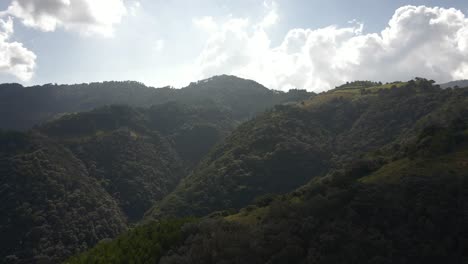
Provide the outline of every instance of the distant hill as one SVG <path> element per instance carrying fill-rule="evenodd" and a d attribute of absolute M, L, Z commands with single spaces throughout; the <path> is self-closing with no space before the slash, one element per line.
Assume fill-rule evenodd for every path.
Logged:
<path fill-rule="evenodd" d="M 454 81 L 446 83 L 440 84 L 440 87 L 443 89 L 449 88 L 449 87 L 453 88 L 457 87 L 461 88 L 468 87 L 468 80 L 457 80 L 459 81 Z"/>
<path fill-rule="evenodd" d="M 137 107 L 147 107 L 172 101 L 190 105 L 199 105 L 214 104 L 231 112 L 236 119 L 243 120 L 253 117 L 257 113 L 261 112 L 274 105 L 291 101 L 298 101 L 307 99 L 314 94 L 301 90 L 293 90 L 288 93 L 270 90 L 253 81 L 243 79 L 233 76 L 222 75 L 190 84 L 187 88 L 175 89 L 169 87 L 159 88 L 148 87 L 138 82 L 127 81 L 123 82 L 109 82 L 71 85 L 63 85 L 49 84 L 38 86 L 24 87 L 18 84 L 0 84 L 0 129 L 18 129 L 23 130 L 68 113 L 87 111 L 103 106 L 113 104 L 124 104 Z"/>

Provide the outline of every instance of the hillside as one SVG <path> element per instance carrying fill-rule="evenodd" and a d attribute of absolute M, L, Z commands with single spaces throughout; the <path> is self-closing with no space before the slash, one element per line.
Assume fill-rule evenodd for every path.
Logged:
<path fill-rule="evenodd" d="M 366 153 L 384 147 L 398 149 L 408 141 L 412 140 L 422 129 L 433 124 L 445 124 L 465 111 L 467 104 L 467 89 L 453 90 L 442 90 L 432 85 L 432 81 L 419 79 L 400 85 L 384 86 L 367 89 L 338 89 L 321 94 L 299 105 L 280 106 L 240 126 L 222 143 L 214 148 L 210 153 L 190 175 L 183 179 L 174 191 L 154 206 L 147 214 L 147 218 L 157 218 L 169 215 L 178 216 L 202 216 L 218 210 L 237 209 L 247 205 L 259 196 L 271 193 L 283 193 L 291 191 L 316 177 L 325 175 L 328 171 L 350 163 Z"/>
<path fill-rule="evenodd" d="M 43 134 L 55 139 L 71 150 L 73 154 L 85 164 L 90 176 L 96 179 L 118 202 L 131 222 L 136 221 L 140 219 L 144 212 L 152 206 L 154 202 L 162 198 L 171 191 L 192 166 L 215 144 L 231 131 L 235 125 L 229 114 L 213 107 L 190 107 L 174 103 L 168 103 L 147 108 L 138 109 L 125 106 L 109 106 L 78 114 L 68 115 L 37 128 Z"/>
<path fill-rule="evenodd" d="M 125 216 L 115 201 L 98 183 L 96 179 L 90 177 L 83 163 L 74 157 L 71 152 L 53 141 L 35 133 L 2 133 L 0 135 L 0 200 L 0 263 L 55 263 L 70 255 L 84 250 L 105 238 L 112 238 L 126 229 L 127 225 Z"/>
<path fill-rule="evenodd" d="M 466 118 L 462 129 L 438 128 L 429 135 L 424 132 L 412 150 L 398 157 L 382 156 L 383 160 L 365 160 L 310 183 L 296 192 L 268 201 L 263 200 L 255 206 L 247 207 L 237 214 L 214 220 L 209 219 L 187 229 L 185 243 L 170 251 L 159 263 L 305 263 L 443 263 L 464 263 L 468 260 L 465 253 L 467 232 L 466 224 L 467 197 L 468 177 L 467 168 L 468 146 L 467 121 Z M 441 143 L 449 145 L 453 139 L 455 144 L 443 151 L 433 153 L 432 148 Z M 442 134 L 447 141 L 439 141 Z M 435 144 L 421 144 L 429 141 Z"/>
<path fill-rule="evenodd" d="M 355 161 L 329 172 L 323 177 L 316 177 L 300 188 L 288 194 L 279 196 L 265 196 L 234 214 L 224 213 L 213 214 L 194 223 L 187 224 L 175 231 L 172 226 L 161 226 L 149 223 L 127 233 L 115 241 L 108 242 L 65 263 L 107 263 L 111 258 L 113 263 L 125 263 L 130 260 L 139 263 L 147 263 L 141 254 L 129 253 L 124 249 L 131 248 L 132 241 L 145 241 L 143 248 L 159 249 L 156 256 L 160 263 L 384 263 L 464 263 L 468 260 L 465 253 L 468 231 L 466 227 L 467 215 L 463 213 L 468 209 L 468 110 L 465 103 L 458 116 L 426 126 L 397 150 L 386 147 L 367 152 Z M 177 234 L 177 239 L 160 247 L 161 240 L 166 233 Z M 153 235 L 149 238 L 140 230 L 146 228 Z"/>
<path fill-rule="evenodd" d="M 319 263 L 333 263 L 354 258 L 357 264 L 372 260 L 378 263 L 417 263 L 421 260 L 403 258 L 411 255 L 436 257 L 448 252 L 454 256 L 454 232 L 466 232 L 458 226 L 445 227 L 436 215 L 442 215 L 449 221 L 465 221 L 456 213 L 464 211 L 464 192 L 456 188 L 463 186 L 466 173 L 468 112 L 468 89 L 441 89 L 431 81 L 422 79 L 386 84 L 366 82 L 353 82 L 294 104 L 280 104 L 242 124 L 242 118 L 249 114 L 234 109 L 255 109 L 248 100 L 235 99 L 235 91 L 247 95 L 250 88 L 235 87 L 215 96 L 218 85 L 206 86 L 215 79 L 189 86 L 195 99 L 198 90 L 210 89 L 214 100 L 198 103 L 172 101 L 147 107 L 120 105 L 103 106 L 87 112 L 68 113 L 25 132 L 2 132 L 0 144 L 0 198 L 4 201 L 0 209 L 1 261 L 7 263 L 58 262 L 78 253 L 71 263 L 110 263 L 146 262 L 150 259 L 164 263 L 212 263 L 224 262 L 270 263 L 298 262 L 309 259 Z M 226 92 L 238 105 L 230 107 L 220 105 Z M 174 217 L 198 216 L 203 218 L 189 224 Z M 421 233 L 413 232 L 421 219 L 425 220 Z M 415 251 L 409 253 L 403 249 L 412 242 Z M 444 242 L 439 247 L 433 243 L 434 237 Z M 95 246 L 87 254 L 78 254 Z M 356 257 L 348 253 L 360 250 Z M 383 227 L 377 223 L 388 220 Z M 244 81 L 247 87 L 255 83 Z M 109 241 L 119 235 L 117 242 Z M 303 228 L 299 232 L 291 227 Z"/>
<path fill-rule="evenodd" d="M 24 130 L 65 114 L 91 110 L 95 108 L 113 104 L 123 104 L 138 107 L 146 107 L 171 102 L 176 102 L 193 106 L 212 104 L 231 112 L 237 120 L 244 120 L 252 117 L 256 114 L 265 110 L 276 104 L 307 99 L 314 94 L 301 90 L 293 90 L 287 93 L 270 90 L 253 81 L 243 79 L 232 76 L 223 75 L 200 81 L 181 89 L 176 89 L 168 87 L 160 88 L 147 87 L 141 83 L 129 81 L 121 82 L 108 82 L 84 84 L 66 85 L 49 84 L 38 86 L 24 87 L 18 84 L 0 84 L 0 129 L 15 129 Z"/>
<path fill-rule="evenodd" d="M 388 151 L 386 147 L 366 153 L 353 162 L 329 172 L 323 177 L 316 177 L 300 188 L 286 195 L 261 197 L 252 204 L 233 214 L 228 212 L 213 214 L 175 229 L 163 221 L 163 226 L 153 223 L 146 224 L 121 236 L 118 240 L 103 244 L 90 251 L 71 259 L 67 263 L 125 263 L 130 260 L 140 263 L 147 263 L 143 255 L 134 253 L 134 241 L 140 241 L 143 249 L 158 248 L 148 255 L 158 258 L 160 263 L 342 263 L 463 263 L 468 260 L 465 253 L 468 230 L 465 224 L 468 219 L 466 215 L 468 194 L 468 110 L 465 104 L 460 106 L 458 114 L 441 122 L 434 122 L 418 132 L 412 140 L 405 142 L 398 150 Z M 153 236 L 148 239 L 145 233 L 158 234 L 176 234 L 177 239 L 160 247 L 159 236 Z M 430 118 L 438 121 L 436 110 Z"/>
<path fill-rule="evenodd" d="M 63 113 L 23 134 L 8 132 L 0 145 L 13 152 L 3 154 L 9 159 L 15 157 L 20 148 L 15 141 L 10 142 L 10 134 L 30 139 L 26 144 L 32 160 L 40 159 L 44 159 L 53 165 L 46 165 L 46 169 L 32 168 L 29 162 L 15 163 L 16 169 L 7 170 L 10 165 L 5 161 L 0 198 L 13 203 L 3 203 L 0 213 L 6 217 L 2 218 L 3 249 L 0 253 L 1 261 L 57 261 L 93 246 L 102 239 L 112 238 L 141 219 L 144 213 L 157 201 L 166 196 L 212 147 L 224 138 L 244 119 L 258 111 L 262 111 L 277 102 L 308 98 L 311 94 L 298 91 L 287 93 L 276 93 L 253 82 L 233 77 L 221 76 L 192 85 L 166 98 L 158 98 L 159 103 L 146 107 L 137 107 L 125 105 L 107 105 L 87 112 Z M 124 102 L 134 105 L 155 103 L 150 94 L 159 90 L 145 87 L 136 83 L 105 83 L 86 86 L 76 89 L 68 86 L 24 88 L 26 94 L 18 95 L 31 104 L 23 114 L 33 118 L 32 112 L 35 108 L 53 112 L 61 107 L 80 109 L 110 102 Z M 66 99 L 59 104 L 53 101 L 46 103 L 44 94 L 36 98 L 28 92 L 40 93 L 42 88 L 54 94 L 59 89 L 63 89 L 56 99 Z M 63 203 L 72 216 L 48 211 L 50 204 Z M 78 193 L 78 198 L 59 197 L 51 198 L 50 194 L 58 192 L 63 195 Z M 92 215 L 102 207 L 101 203 L 111 203 L 91 221 L 87 212 Z M 57 216 L 70 221 L 70 226 L 47 218 Z M 27 186 L 16 186 L 14 190 L 10 190 L 22 176 Z M 37 224 L 31 220 L 20 220 L 25 217 L 34 218 L 41 216 Z M 97 225 L 100 230 L 98 235 L 87 231 L 90 227 L 93 231 Z M 38 177 L 45 182 L 37 183 L 27 177 Z M 102 201 L 92 200 L 83 208 L 85 201 L 102 197 Z M 19 118 L 17 114 L 3 117 L 12 119 Z M 42 148 L 51 149 L 51 153 L 43 154 Z M 31 240 L 31 245 L 20 246 L 26 240 Z M 60 185 L 67 182 L 73 185 L 66 188 Z M 113 219 L 102 223 L 101 217 Z M 57 173 L 49 172 L 51 166 Z M 32 192 L 26 196 L 22 191 Z M 171 88 L 160 91 L 175 91 Z M 81 186 L 89 186 L 86 191 Z M 23 170 L 29 174 L 23 176 Z M 114 94 L 113 89 L 120 91 Z M 70 177 L 76 181 L 71 183 Z M 82 215 L 76 214 L 77 209 Z M 34 233 L 34 240 L 30 237 Z"/>

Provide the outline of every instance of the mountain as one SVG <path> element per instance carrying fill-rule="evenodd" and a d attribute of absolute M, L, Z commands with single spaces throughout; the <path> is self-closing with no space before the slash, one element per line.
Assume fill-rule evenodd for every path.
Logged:
<path fill-rule="evenodd" d="M 270 90 L 255 82 L 232 76 L 223 75 L 189 84 L 188 88 L 174 89 L 169 87 L 157 88 L 148 87 L 138 82 L 127 81 L 123 82 L 110 82 L 68 85 L 49 84 L 38 86 L 24 87 L 18 84 L 0 84 L 0 128 L 25 130 L 34 126 L 68 113 L 88 111 L 98 107 L 114 104 L 123 104 L 138 107 L 144 107 L 171 102 L 176 102 L 193 106 L 198 105 L 213 104 L 232 112 L 235 119 L 244 120 L 252 117 L 257 113 L 261 112 L 276 104 L 304 100 L 314 95 L 303 90 L 292 90 L 288 93 Z"/>
<path fill-rule="evenodd" d="M 253 156 L 268 153 L 275 156 L 264 139 L 256 144 L 250 143 L 254 139 L 246 138 L 246 145 L 236 148 L 229 144 L 238 132 L 237 145 L 241 144 L 243 130 L 258 131 L 256 136 L 278 134 L 264 128 L 267 120 L 279 127 L 287 123 L 291 137 L 308 142 L 313 138 L 302 134 L 305 130 L 299 130 L 291 119 L 303 116 L 302 123 L 306 120 L 322 125 L 317 132 L 310 134 L 336 133 L 329 147 L 333 153 L 328 172 L 316 176 L 313 168 L 301 167 L 309 170 L 309 179 L 304 185 L 283 195 L 263 195 L 242 209 L 206 214 L 208 210 L 217 210 L 217 199 L 223 201 L 236 194 L 237 189 L 229 189 L 231 185 L 244 183 L 228 179 L 240 174 L 226 159 L 218 174 L 221 180 L 214 177 L 209 168 L 204 170 L 206 178 L 195 172 L 186 178 L 195 184 L 194 175 L 207 186 L 206 191 L 196 185 L 190 189 L 177 188 L 170 196 L 185 199 L 183 191 L 193 193 L 190 197 L 195 208 L 187 213 L 187 208 L 178 206 L 175 210 L 162 210 L 164 203 L 159 204 L 159 213 L 177 214 L 198 214 L 205 217 L 177 227 L 183 220 L 170 219 L 148 223 L 126 233 L 114 241 L 107 242 L 66 262 L 71 264 L 84 263 L 124 263 L 131 261 L 146 264 L 148 259 L 163 264 L 182 263 L 464 263 L 468 261 L 466 253 L 468 233 L 467 225 L 468 193 L 468 89 L 440 90 L 423 79 L 402 84 L 395 88 L 382 87 L 368 91 L 333 91 L 322 94 L 295 108 L 280 107 L 241 126 L 223 143 L 216 148 L 197 170 L 219 159 L 219 148 L 230 155 L 238 155 L 239 159 L 231 161 L 244 170 L 241 175 L 255 184 L 251 179 L 262 175 L 256 171 L 250 174 L 251 169 L 241 151 L 248 145 Z M 283 156 L 282 163 L 288 170 L 282 171 L 284 184 L 295 178 L 293 165 L 302 163 L 294 158 L 288 159 Z M 340 114 L 344 117 L 355 116 L 345 127 L 333 123 Z M 213 191 L 210 180 L 231 195 Z M 322 121 L 312 114 L 320 109 L 324 113 Z M 271 173 L 267 180 L 275 181 L 275 175 Z M 395 128 L 383 126 L 384 120 Z M 141 255 L 135 246 L 136 241 L 141 249 Z M 352 137 L 355 141 L 344 145 Z M 272 135 L 269 140 L 279 140 Z M 224 174 L 224 168 L 232 174 Z M 320 141 L 328 138 L 321 136 Z"/>
<path fill-rule="evenodd" d="M 148 218 L 158 218 L 169 215 L 176 216 L 202 216 L 218 210 L 238 209 L 253 202 L 256 197 L 272 193 L 286 193 L 304 184 L 315 177 L 323 176 L 332 169 L 338 168 L 355 160 L 365 153 L 386 146 L 397 148 L 413 138 L 425 127 L 435 123 L 443 124 L 462 114 L 461 110 L 465 110 L 467 105 L 466 89 L 454 90 L 442 90 L 433 86 L 431 81 L 421 79 L 398 85 L 384 85 L 370 88 L 338 89 L 321 94 L 298 105 L 282 105 L 240 126 L 222 143 L 214 148 L 192 173 L 183 179 L 174 191 L 159 202 L 147 214 Z"/>
<path fill-rule="evenodd" d="M 27 132 L 0 132 L 0 198 L 2 202 L 0 208 L 0 263 L 56 263 L 76 253 L 87 249 L 104 239 L 114 238 L 140 219 L 145 211 L 171 191 L 197 160 L 236 126 L 229 113 L 209 105 L 202 107 L 190 107 L 176 103 L 168 103 L 146 108 L 137 108 L 115 105 L 98 108 L 93 111 L 66 115 Z"/>
<path fill-rule="evenodd" d="M 442 89 L 451 88 L 459 87 L 460 88 L 468 87 L 468 80 L 457 80 L 459 81 L 454 81 L 446 83 L 440 84 L 440 86 Z"/>
<path fill-rule="evenodd" d="M 431 81 L 419 78 L 406 82 L 387 83 L 353 82 L 312 97 L 301 91 L 280 94 L 250 87 L 254 83 L 225 75 L 190 85 L 187 101 L 171 100 L 143 107 L 124 105 L 105 105 L 83 113 L 67 112 L 26 132 L 0 132 L 0 211 L 0 263 L 56 263 L 76 255 L 65 262 L 76 263 L 239 263 L 338 263 L 350 261 L 357 263 L 380 263 L 463 262 L 465 234 L 464 224 L 468 120 L 468 89 L 441 89 Z M 262 99 L 256 106 L 248 95 L 255 94 Z M 275 102 L 279 99 L 279 104 L 265 111 L 266 102 Z M 201 94 L 211 94 L 206 101 Z M 200 218 L 173 218 L 195 216 Z"/>
<path fill-rule="evenodd" d="M 465 263 L 468 259 L 466 254 L 468 231 L 466 224 L 468 218 L 465 213 L 468 208 L 468 174 L 466 159 L 468 155 L 468 120 L 456 121 L 447 127 L 433 127 L 422 132 L 416 141 L 406 146 L 409 150 L 394 156 L 381 155 L 378 159 L 368 159 L 357 162 L 342 171 L 336 171 L 313 181 L 296 191 L 276 198 L 259 200 L 257 204 L 245 208 L 236 214 L 223 217 L 203 219 L 198 223 L 188 225 L 181 229 L 183 244 L 177 244 L 161 258 L 160 263 L 342 263 Z M 447 148 L 440 149 L 441 144 Z"/>
<path fill-rule="evenodd" d="M 136 83 L 115 83 L 93 84 L 84 87 L 52 86 L 29 88 L 14 87 L 10 92 L 24 92 L 19 98 L 32 107 L 22 106 L 24 116 L 35 118 L 34 111 L 61 111 L 65 109 L 77 110 L 110 102 L 128 102 L 132 105 L 145 104 L 145 108 L 122 104 L 101 106 L 90 111 L 78 112 L 61 112 L 51 120 L 38 125 L 26 132 L 1 132 L 4 138 L 0 143 L 0 155 L 2 173 L 0 179 L 0 198 L 3 202 L 0 208 L 0 234 L 2 238 L 0 242 L 0 263 L 50 263 L 55 263 L 93 246 L 103 239 L 111 239 L 139 221 L 147 210 L 157 201 L 165 197 L 214 145 L 220 142 L 245 119 L 258 111 L 262 111 L 276 103 L 309 98 L 311 94 L 304 92 L 277 93 L 263 87 L 254 82 L 226 76 L 220 76 L 183 89 L 183 95 L 179 95 L 179 90 L 146 88 Z M 150 106 L 154 101 L 151 96 L 155 91 L 175 93 L 170 99 L 158 98 L 159 103 Z M 2 118 L 21 119 L 15 112 Z M 56 99 L 46 102 L 46 96 L 55 95 Z M 9 103 L 16 101 L 13 95 Z M 253 104 L 254 97 L 258 104 Z M 113 94 L 113 89 L 119 92 Z"/>

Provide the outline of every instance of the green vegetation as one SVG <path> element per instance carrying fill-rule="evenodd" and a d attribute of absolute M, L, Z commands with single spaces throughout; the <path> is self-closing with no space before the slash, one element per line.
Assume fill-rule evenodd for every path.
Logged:
<path fill-rule="evenodd" d="M 355 81 L 351 82 L 347 82 L 347 83 L 335 88 L 335 90 L 354 89 L 368 88 L 372 87 L 381 86 L 382 84 L 381 82 L 363 81 Z"/>
<path fill-rule="evenodd" d="M 215 211 L 232 208 L 239 209 L 253 202 L 255 197 L 271 193 L 279 194 L 289 192 L 301 186 L 315 177 L 323 176 L 333 169 L 338 169 L 364 155 L 373 155 L 372 150 L 390 151 L 414 139 L 424 128 L 437 124 L 441 125 L 457 118 L 462 118 L 467 111 L 468 102 L 465 90 L 441 90 L 434 86 L 432 81 L 418 79 L 398 88 L 382 89 L 377 92 L 343 96 L 341 90 L 335 90 L 312 98 L 303 105 L 281 105 L 240 126 L 221 144 L 215 147 L 193 172 L 181 181 L 174 191 L 156 204 L 147 214 L 148 218 L 158 218 L 162 216 L 203 216 Z M 449 142 L 444 141 L 441 146 L 448 146 Z M 441 147 L 434 146 L 434 150 Z"/>
<path fill-rule="evenodd" d="M 53 141 L 35 133 L 2 132 L 0 136 L 0 195 L 1 199 L 0 208 L 0 263 L 55 263 L 71 255 L 87 249 L 103 239 L 114 237 L 126 229 L 126 218 L 115 201 L 98 183 L 94 178 L 90 177 L 82 163 L 73 156 L 71 152 Z"/>
<path fill-rule="evenodd" d="M 237 213 L 225 216 L 225 212 L 215 213 L 195 223 L 187 225 L 182 231 L 182 242 L 165 253 L 158 262 L 163 264 L 206 263 L 435 263 L 465 263 L 468 259 L 464 253 L 465 243 L 462 239 L 467 235 L 468 229 L 464 224 L 468 219 L 462 212 L 467 211 L 468 183 L 468 136 L 466 132 L 468 122 L 466 118 L 453 120 L 447 126 L 430 128 L 421 131 L 414 141 L 402 147 L 402 151 L 387 152 L 386 147 L 380 148 L 378 157 L 371 151 L 365 159 L 355 161 L 320 178 L 315 178 L 301 188 L 286 195 L 259 197 L 255 204 L 244 208 Z M 387 172 L 398 176 L 389 181 L 384 178 L 363 181 L 386 167 L 406 168 Z M 438 144 L 420 144 L 423 142 L 442 140 L 446 142 L 454 141 L 453 148 L 444 148 L 441 152 L 433 151 Z M 95 248 L 93 256 L 104 256 L 106 252 Z M 129 259 L 125 259 L 127 263 L 141 259 L 137 253 Z M 451 169 L 442 170 L 436 169 L 441 165 Z M 121 259 L 117 258 L 113 262 L 120 263 Z M 450 136 L 440 137 L 441 133 Z M 441 156 L 439 163 L 434 162 Z"/>
<path fill-rule="evenodd" d="M 207 219 L 200 222 L 191 231 L 197 235 L 195 239 L 187 239 L 184 244 L 161 259 L 160 263 L 365 263 L 465 263 L 468 259 L 465 252 L 468 227 L 464 224 L 468 218 L 463 212 L 468 209 L 468 136 L 465 132 L 468 125 L 467 115 L 463 120 L 454 120 L 449 126 L 430 129 L 431 140 L 440 141 L 440 134 L 449 134 L 444 142 L 455 141 L 453 148 L 446 148 L 441 152 L 433 152 L 435 144 L 420 144 L 422 138 L 427 138 L 427 130 L 420 133 L 419 139 L 406 147 L 404 151 L 381 154 L 379 158 L 358 160 L 321 178 L 316 178 L 303 187 L 291 193 L 249 206 L 237 213 L 218 220 Z M 380 152 L 386 152 L 384 147 Z"/>
<path fill-rule="evenodd" d="M 46 84 L 41 86 L 24 87 L 18 84 L 0 84 L 0 129 L 28 129 L 35 125 L 72 113 L 86 111 L 103 106 L 115 104 L 123 104 L 135 107 L 146 107 L 173 102 L 194 106 L 214 105 L 218 108 L 230 112 L 234 119 L 243 121 L 277 104 L 304 100 L 314 95 L 304 90 L 292 90 L 288 92 L 272 91 L 253 81 L 243 79 L 232 76 L 222 75 L 190 84 L 187 88 L 175 89 L 170 87 L 158 88 L 148 87 L 138 82 L 127 81 L 121 82 L 109 82 L 69 85 Z"/>
<path fill-rule="evenodd" d="M 176 103 L 168 103 L 145 109 L 137 109 L 126 106 L 107 106 L 88 112 L 65 116 L 37 128 L 42 133 L 57 140 L 71 150 L 74 155 L 84 163 L 90 176 L 96 179 L 116 200 L 131 222 L 140 220 L 145 211 L 151 207 L 154 202 L 162 198 L 172 190 L 187 171 L 234 127 L 234 122 L 228 114 L 210 106 L 202 107 L 190 107 Z"/>
<path fill-rule="evenodd" d="M 93 246 L 102 239 L 113 238 L 128 228 L 128 222 L 133 223 L 139 221 L 144 213 L 158 200 L 167 195 L 213 146 L 224 138 L 242 121 L 278 103 L 307 99 L 314 94 L 298 90 L 287 93 L 271 91 L 255 82 L 229 76 L 221 76 L 192 84 L 188 88 L 180 89 L 163 88 L 153 89 L 136 82 L 110 82 L 74 85 L 58 85 L 50 84 L 26 88 L 16 84 L 0 84 L 0 97 L 1 127 L 22 129 L 37 125 L 28 133 L 4 132 L 0 135 L 0 198 L 1 202 L 0 211 L 0 263 L 33 262 L 56 262 Z M 38 123 L 51 119 L 52 121 L 38 125 Z M 89 112 L 79 112 L 99 107 Z"/>
<path fill-rule="evenodd" d="M 103 106 L 88 112 L 67 114 L 26 132 L 0 132 L 0 263 L 57 263 L 65 260 L 69 263 L 417 263 L 467 263 L 466 251 L 468 198 L 468 89 L 441 89 L 431 81 L 419 78 L 406 82 L 390 83 L 354 82 L 311 98 L 306 92 L 274 93 L 253 82 L 229 76 L 222 76 L 192 84 L 182 93 L 166 88 L 171 102 L 160 101 L 149 107 L 118 105 Z M 86 93 L 91 106 L 100 97 Z M 275 107 L 243 123 L 247 119 L 277 103 Z M 199 221 L 175 217 L 200 216 Z M 155 102 L 148 93 L 147 102 Z"/>
<path fill-rule="evenodd" d="M 94 248 L 78 256 L 71 258 L 64 263 L 71 264 L 101 264 L 113 263 L 117 264 L 132 263 L 136 264 L 153 263 L 158 263 L 161 257 L 165 255 L 170 249 L 174 249 L 184 241 L 181 231 L 182 226 L 187 223 L 194 222 L 194 219 L 169 219 L 159 222 L 154 222 L 139 226 L 121 235 L 113 241 L 102 241 Z"/>
<path fill-rule="evenodd" d="M 313 94 L 298 90 L 287 93 L 270 91 L 257 83 L 229 76 L 221 76 L 197 83 L 185 89 L 154 89 L 135 82 L 111 82 L 76 85 L 48 85 L 24 88 L 20 85 L 6 84 L 0 86 L 1 127 L 26 128 L 52 117 L 52 121 L 37 126 L 28 133 L 8 132 L 0 134 L 0 162 L 2 173 L 0 179 L 0 198 L 3 202 L 0 208 L 0 263 L 33 262 L 56 262 L 94 246 L 98 241 L 114 237 L 127 229 L 129 223 L 136 223 L 154 203 L 166 196 L 212 147 L 226 136 L 243 120 L 278 103 L 308 99 Z M 75 112 L 91 109 L 97 106 L 103 106 L 88 112 Z M 121 102 L 129 105 L 107 105 Z"/>

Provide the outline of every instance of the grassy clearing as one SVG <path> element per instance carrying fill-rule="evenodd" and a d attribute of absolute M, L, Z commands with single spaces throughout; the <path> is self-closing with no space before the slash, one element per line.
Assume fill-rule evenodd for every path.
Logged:
<path fill-rule="evenodd" d="M 265 218 L 267 213 L 269 209 L 268 205 L 267 207 L 255 207 L 253 208 L 249 207 L 242 209 L 239 213 L 231 215 L 225 217 L 225 220 L 230 221 L 237 222 L 243 224 L 250 225 L 254 225 L 258 224 L 261 220 Z"/>
<path fill-rule="evenodd" d="M 448 173 L 454 173 L 459 175 L 468 172 L 468 151 L 467 148 L 445 155 L 436 158 L 413 160 L 407 158 L 395 161 L 385 165 L 373 173 L 360 179 L 361 182 L 366 183 L 397 183 L 400 179 L 406 175 L 430 176 L 431 175 L 444 175 Z"/>

